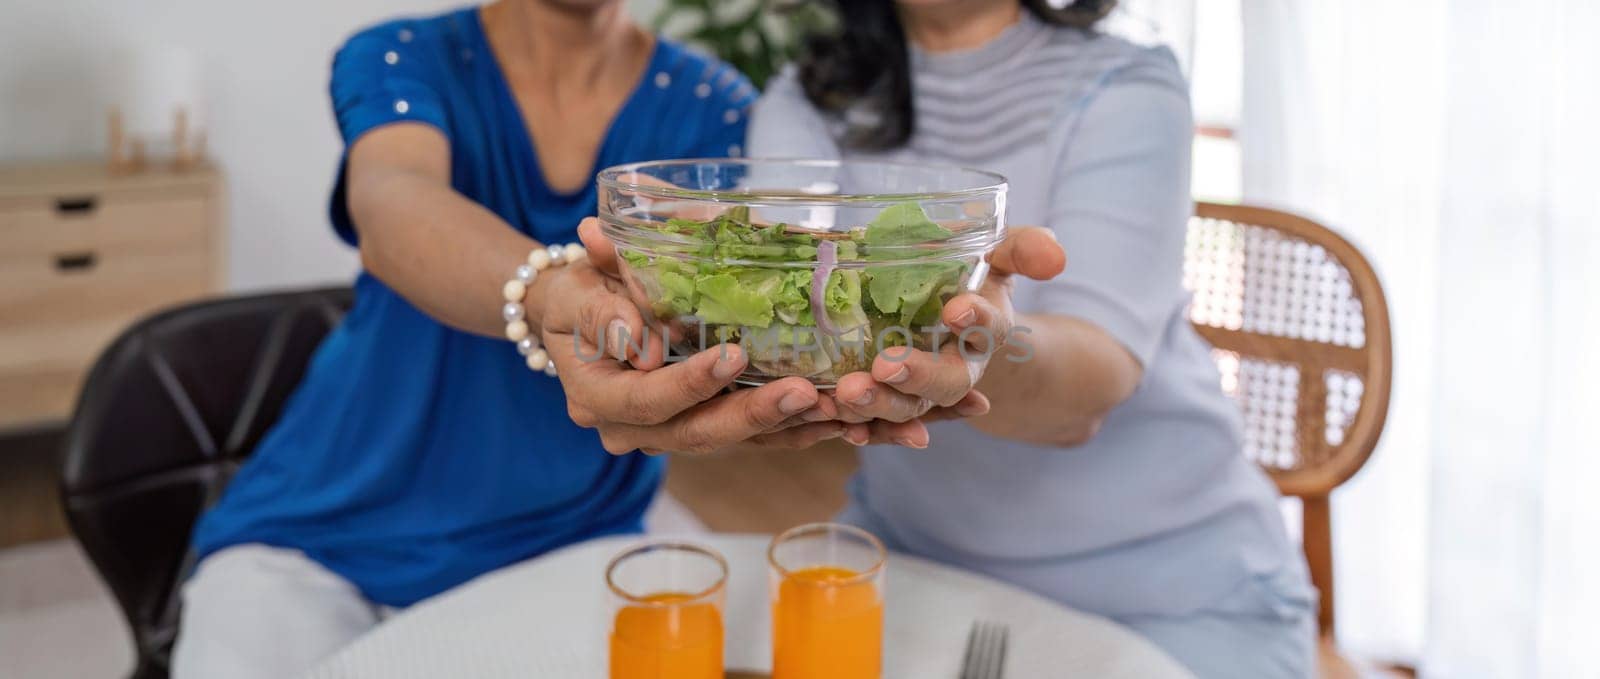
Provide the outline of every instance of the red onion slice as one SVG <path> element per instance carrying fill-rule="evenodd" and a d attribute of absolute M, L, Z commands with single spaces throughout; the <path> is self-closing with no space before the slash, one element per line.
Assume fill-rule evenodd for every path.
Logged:
<path fill-rule="evenodd" d="M 837 248 L 835 242 L 823 240 L 817 245 L 817 265 L 814 270 L 810 288 L 810 303 L 817 326 L 825 335 L 838 336 L 842 333 L 833 326 L 828 316 L 825 301 L 825 292 L 830 276 L 837 264 Z"/>

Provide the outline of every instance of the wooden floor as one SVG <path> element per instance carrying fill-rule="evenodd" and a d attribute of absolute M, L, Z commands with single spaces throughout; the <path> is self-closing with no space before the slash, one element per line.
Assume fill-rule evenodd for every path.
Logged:
<path fill-rule="evenodd" d="M 774 533 L 799 524 L 827 520 L 844 507 L 846 499 L 844 484 L 858 465 L 855 449 L 836 439 L 803 451 L 762 451 L 744 450 L 705 456 L 676 455 L 668 463 L 666 489 L 692 511 L 713 531 Z"/>

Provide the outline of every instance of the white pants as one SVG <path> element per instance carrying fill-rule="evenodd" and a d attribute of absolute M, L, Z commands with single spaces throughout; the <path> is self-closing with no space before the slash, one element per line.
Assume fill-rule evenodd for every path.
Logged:
<path fill-rule="evenodd" d="M 353 585 L 296 550 L 248 543 L 224 549 L 206 558 L 184 586 L 181 626 L 172 661 L 172 679 L 281 679 L 299 676 L 382 621 L 391 610 L 365 600 Z"/>
<path fill-rule="evenodd" d="M 393 614 L 396 610 L 367 601 L 353 585 L 296 550 L 253 544 L 225 548 L 207 557 L 183 587 L 181 625 L 172 660 L 172 679 L 283 679 L 302 676 L 325 659 Z M 663 491 L 645 514 L 646 530 L 652 533 L 702 533 L 706 527 L 690 512 Z"/>

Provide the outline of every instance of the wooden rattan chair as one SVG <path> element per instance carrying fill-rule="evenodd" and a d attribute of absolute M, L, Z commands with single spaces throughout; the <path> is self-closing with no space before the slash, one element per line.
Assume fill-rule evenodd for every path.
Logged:
<path fill-rule="evenodd" d="M 1387 414 L 1392 368 L 1390 328 L 1386 300 L 1375 272 L 1362 254 L 1345 239 L 1322 225 L 1292 214 L 1255 207 L 1200 203 L 1188 229 L 1183 283 L 1194 295 L 1189 319 L 1214 348 L 1224 388 L 1242 407 L 1246 453 L 1269 473 L 1283 494 L 1300 498 L 1303 510 L 1303 542 L 1313 582 L 1321 594 L 1318 619 L 1322 637 L 1331 643 L 1334 628 L 1333 583 L 1329 493 L 1361 469 L 1379 439 Z"/>

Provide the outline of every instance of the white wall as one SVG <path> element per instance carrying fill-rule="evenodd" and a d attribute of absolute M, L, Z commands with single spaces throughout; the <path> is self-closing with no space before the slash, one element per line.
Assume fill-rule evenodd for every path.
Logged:
<path fill-rule="evenodd" d="M 231 289 L 246 290 L 348 280 L 357 265 L 353 252 L 333 237 L 326 218 L 326 200 L 341 149 L 325 92 L 332 50 L 352 31 L 382 19 L 412 13 L 433 13 L 465 4 L 459 0 L 0 0 L 0 162 L 59 157 L 99 157 L 104 143 L 104 102 L 109 58 L 127 47 L 170 44 L 196 51 L 204 61 L 203 78 L 209 113 L 210 153 L 227 174 L 229 201 L 229 265 Z M 633 3 L 652 10 L 660 0 L 641 0 Z"/>

